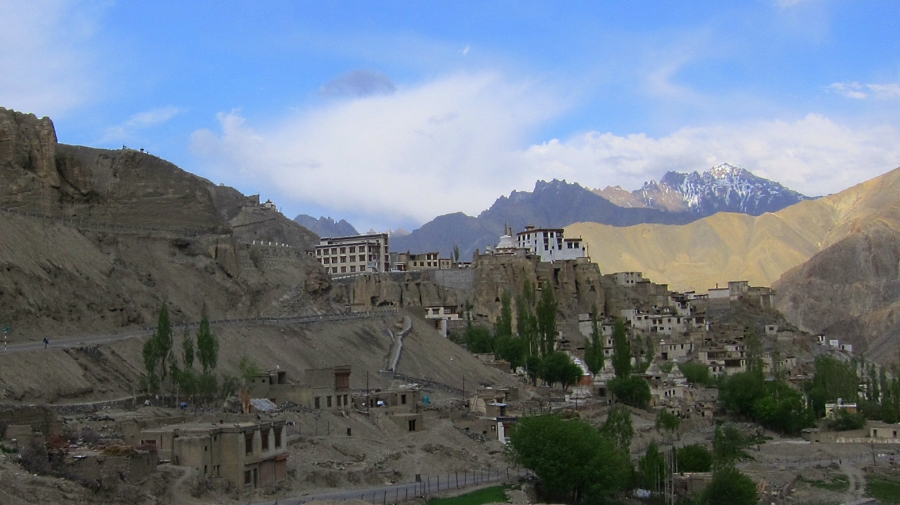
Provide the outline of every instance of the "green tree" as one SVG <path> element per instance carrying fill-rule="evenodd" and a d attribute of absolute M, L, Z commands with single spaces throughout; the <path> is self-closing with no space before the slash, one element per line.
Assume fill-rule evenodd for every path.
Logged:
<path fill-rule="evenodd" d="M 541 296 L 536 308 L 537 328 L 541 351 L 542 356 L 550 355 L 554 350 L 556 339 L 556 319 L 558 306 L 554 296 L 553 289 L 549 282 L 544 282 L 541 291 Z"/>
<path fill-rule="evenodd" d="M 494 339 L 489 330 L 481 325 L 475 325 L 469 320 L 464 335 L 466 346 L 469 352 L 480 354 L 483 353 L 490 353 L 494 352 Z"/>
<path fill-rule="evenodd" d="M 645 454 L 638 462 L 638 472 L 641 488 L 653 491 L 660 491 L 667 476 L 667 469 L 664 456 L 659 450 L 658 446 L 655 440 L 650 442 Z"/>
<path fill-rule="evenodd" d="M 520 418 L 509 439 L 509 450 L 514 462 L 533 471 L 541 481 L 548 499 L 565 501 L 571 503 L 597 503 L 626 487 L 632 467 L 628 453 L 619 449 L 609 438 L 580 419 L 564 419 L 557 415 L 542 415 Z"/>
<path fill-rule="evenodd" d="M 859 430 L 866 426 L 866 419 L 863 415 L 856 413 L 849 413 L 846 409 L 840 408 L 834 411 L 831 418 L 827 422 L 828 427 L 835 431 Z"/>
<path fill-rule="evenodd" d="M 879 383 L 875 366 L 874 364 L 870 364 L 868 368 L 867 383 L 868 384 L 867 391 L 867 399 L 872 402 L 879 403 L 881 399 Z"/>
<path fill-rule="evenodd" d="M 742 435 L 738 429 L 730 425 L 717 425 L 714 432 L 713 449 L 713 458 L 714 470 L 733 466 L 738 461 L 752 459 L 745 449 L 751 443 L 748 439 Z"/>
<path fill-rule="evenodd" d="M 526 367 L 527 373 L 531 381 L 533 386 L 536 386 L 537 379 L 543 377 L 543 364 L 542 360 L 539 356 L 535 355 L 527 356 L 526 363 Z"/>
<path fill-rule="evenodd" d="M 242 387 L 248 387 L 259 374 L 260 370 L 258 366 L 245 355 L 241 359 L 239 363 L 240 378 L 242 382 Z"/>
<path fill-rule="evenodd" d="M 460 250 L 458 245 L 454 245 L 453 247 L 452 254 L 453 262 L 455 263 L 459 263 L 460 255 Z"/>
<path fill-rule="evenodd" d="M 758 501 L 756 486 L 752 480 L 733 467 L 727 467 L 714 472 L 713 478 L 709 485 L 704 492 L 701 503 L 705 505 L 756 505 Z"/>
<path fill-rule="evenodd" d="M 591 315 L 591 334 L 585 345 L 584 358 L 585 363 L 591 373 L 595 375 L 603 369 L 605 359 L 603 341 L 598 322 L 596 305 L 594 305 Z"/>
<path fill-rule="evenodd" d="M 814 417 L 811 411 L 806 408 L 804 400 L 800 392 L 796 390 L 783 380 L 776 380 L 765 383 L 766 394 L 753 403 L 752 412 L 753 419 L 768 428 L 784 434 L 795 435 L 799 434 L 801 430 L 814 425 Z"/>
<path fill-rule="evenodd" d="M 572 362 L 568 355 L 563 352 L 556 351 L 543 358 L 542 377 L 551 387 L 556 383 L 560 383 L 564 392 L 569 386 L 576 383 L 582 377 L 582 369 Z"/>
<path fill-rule="evenodd" d="M 494 333 L 496 339 L 500 340 L 512 337 L 512 320 L 511 297 L 509 293 L 505 291 L 501 294 L 501 309 L 495 324 Z"/>
<path fill-rule="evenodd" d="M 523 289 L 516 299 L 516 326 L 519 337 L 522 339 L 526 357 L 540 354 L 538 342 L 537 318 L 534 314 L 533 309 L 535 296 L 534 289 L 530 281 L 526 279 L 523 285 Z"/>
<path fill-rule="evenodd" d="M 521 338 L 511 337 L 500 339 L 495 339 L 494 348 L 495 355 L 499 358 L 509 362 L 513 371 L 525 364 L 524 357 L 524 343 Z"/>
<path fill-rule="evenodd" d="M 655 357 L 655 350 L 654 346 L 653 339 L 648 337 L 645 342 L 644 359 L 640 366 L 640 370 L 642 373 L 646 371 L 653 362 Z"/>
<path fill-rule="evenodd" d="M 673 434 L 680 428 L 680 419 L 675 415 L 661 409 L 656 418 L 655 425 L 656 430 L 662 433 L 668 432 L 667 433 Z"/>
<path fill-rule="evenodd" d="M 752 417 L 754 404 L 760 399 L 766 396 L 765 379 L 761 370 L 755 370 L 735 374 L 724 379 L 719 389 L 719 400 L 728 410 Z"/>
<path fill-rule="evenodd" d="M 651 393 L 649 385 L 644 378 L 637 376 L 631 376 L 626 378 L 621 378 L 617 377 L 609 381 L 608 387 L 618 401 L 631 406 L 639 408 L 645 408 L 649 403 L 651 399 Z"/>
<path fill-rule="evenodd" d="M 686 380 L 691 383 L 697 385 L 711 385 L 713 381 L 710 375 L 708 366 L 702 363 L 696 362 L 688 362 L 678 364 L 679 369 L 685 377 Z"/>
<path fill-rule="evenodd" d="M 151 392 L 158 392 L 165 380 L 171 368 L 171 354 L 173 342 L 171 325 L 167 308 L 163 303 L 158 314 L 157 328 L 152 336 L 144 345 L 142 349 L 142 356 L 148 379 L 148 387 Z"/>
<path fill-rule="evenodd" d="M 698 444 L 693 444 L 676 449 L 677 470 L 683 472 L 708 472 L 712 470 L 713 457 L 709 450 Z"/>
<path fill-rule="evenodd" d="M 217 365 L 219 346 L 218 338 L 211 332 L 208 318 L 204 308 L 201 320 L 196 333 L 197 361 L 199 361 L 203 374 L 208 374 L 216 369 Z"/>
<path fill-rule="evenodd" d="M 157 367 L 159 363 L 159 357 L 156 348 L 156 341 L 154 337 L 152 337 L 146 341 L 142 349 L 142 356 L 147 375 L 147 384 L 149 392 L 154 393 L 158 391 L 159 385 L 159 376 L 157 372 Z"/>
<path fill-rule="evenodd" d="M 157 328 L 153 337 L 156 341 L 154 346 L 160 363 L 160 383 L 165 381 L 172 358 L 173 338 L 173 334 L 168 311 L 166 304 L 163 304 L 159 312 Z"/>
<path fill-rule="evenodd" d="M 816 416 L 822 418 L 825 414 L 825 404 L 835 402 L 839 397 L 849 403 L 854 403 L 858 400 L 859 381 L 854 364 L 842 362 L 830 356 L 820 356 L 815 359 L 815 374 L 813 379 L 806 390 Z"/>
<path fill-rule="evenodd" d="M 612 359 L 613 366 L 616 377 L 621 379 L 630 377 L 632 368 L 631 361 L 631 348 L 624 323 L 620 318 L 616 318 L 613 330 L 613 337 L 614 353 Z"/>
<path fill-rule="evenodd" d="M 630 412 L 625 406 L 614 406 L 609 409 L 607 418 L 601 426 L 600 431 L 619 448 L 628 454 L 634 432 L 633 425 Z"/>
<path fill-rule="evenodd" d="M 195 352 L 194 343 L 192 338 L 185 327 L 181 345 L 182 349 L 182 362 L 187 369 L 192 369 L 195 358 Z"/>

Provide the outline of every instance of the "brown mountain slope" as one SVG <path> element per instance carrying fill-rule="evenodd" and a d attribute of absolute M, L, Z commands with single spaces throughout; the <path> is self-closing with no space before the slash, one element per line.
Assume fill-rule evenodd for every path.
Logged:
<path fill-rule="evenodd" d="M 326 295 L 331 283 L 321 266 L 305 252 L 318 237 L 273 210 L 265 208 L 231 188 L 216 185 L 149 154 L 127 149 L 113 151 L 58 144 L 51 120 L 0 108 L 0 324 L 11 326 L 10 342 L 86 334 L 104 333 L 151 324 L 162 301 L 168 303 L 176 321 L 197 320 L 204 305 L 213 319 L 269 315 L 294 315 L 332 309 Z M 292 246 L 268 246 L 269 241 Z M 252 245 L 263 240 L 267 246 Z"/>
<path fill-rule="evenodd" d="M 604 272 L 627 271 L 640 271 L 656 282 L 669 283 L 673 288 L 703 290 L 731 280 L 748 280 L 753 285 L 770 286 L 786 271 L 803 263 L 817 253 L 851 235 L 877 226 L 895 232 L 900 229 L 900 168 L 853 187 L 840 193 L 816 200 L 802 202 L 777 212 L 754 217 L 738 214 L 720 213 L 686 225 L 641 225 L 624 228 L 617 228 L 591 223 L 576 223 L 565 228 L 568 236 L 582 236 L 588 244 L 591 257 Z"/>
<path fill-rule="evenodd" d="M 899 341 L 895 338 L 900 332 L 900 234 L 879 222 L 863 231 L 856 232 L 812 257 L 808 262 L 785 273 L 775 284 L 777 292 L 776 307 L 795 324 L 812 332 L 822 332 L 833 338 L 852 343 L 857 351 L 864 351 L 869 358 L 882 363 L 896 360 Z"/>

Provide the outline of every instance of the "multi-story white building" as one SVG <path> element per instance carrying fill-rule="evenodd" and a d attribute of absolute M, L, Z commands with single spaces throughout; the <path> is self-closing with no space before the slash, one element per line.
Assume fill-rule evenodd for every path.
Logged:
<path fill-rule="evenodd" d="M 573 260 L 587 256 L 586 247 L 581 238 L 570 239 L 564 238 L 564 229 L 537 229 L 533 226 L 526 226 L 524 231 L 516 234 L 518 247 L 526 249 L 530 252 L 539 256 L 542 262 L 551 262 L 559 260 Z"/>
<path fill-rule="evenodd" d="M 332 275 L 338 275 L 371 272 L 377 273 L 390 271 L 389 246 L 389 237 L 387 233 L 372 234 L 341 237 L 322 238 L 315 249 L 315 257 L 326 269 Z"/>

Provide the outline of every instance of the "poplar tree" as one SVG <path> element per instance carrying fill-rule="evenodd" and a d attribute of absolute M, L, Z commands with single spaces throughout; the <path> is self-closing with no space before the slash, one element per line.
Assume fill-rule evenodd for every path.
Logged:
<path fill-rule="evenodd" d="M 216 369 L 218 356 L 219 344 L 217 337 L 211 332 L 208 318 L 204 310 L 202 316 L 196 335 L 197 343 L 197 359 L 201 366 L 204 375 Z"/>
<path fill-rule="evenodd" d="M 541 297 L 536 309 L 537 325 L 538 335 L 540 340 L 542 356 L 547 356 L 553 353 L 555 345 L 556 335 L 556 318 L 558 305 L 555 299 L 552 286 L 546 281 L 541 288 Z"/>
<path fill-rule="evenodd" d="M 631 361 L 632 357 L 631 352 L 631 348 L 624 323 L 620 318 L 616 318 L 613 331 L 613 336 L 614 352 L 612 360 L 616 377 L 622 379 L 630 377 L 632 368 Z"/>

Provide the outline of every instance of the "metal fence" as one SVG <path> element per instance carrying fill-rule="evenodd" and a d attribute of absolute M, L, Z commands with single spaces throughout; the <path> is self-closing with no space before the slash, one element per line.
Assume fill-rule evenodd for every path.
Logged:
<path fill-rule="evenodd" d="M 492 483 L 500 483 L 529 477 L 533 475 L 525 469 L 508 468 L 502 469 L 486 469 L 448 473 L 435 476 L 418 476 L 415 482 L 380 487 L 361 490 L 345 490 L 326 493 L 319 493 L 297 497 L 279 499 L 274 501 L 256 502 L 250 505 L 298 505 L 314 501 L 331 500 L 340 501 L 359 500 L 373 504 L 387 505 L 400 503 L 421 498 L 427 499 L 439 493 Z"/>

